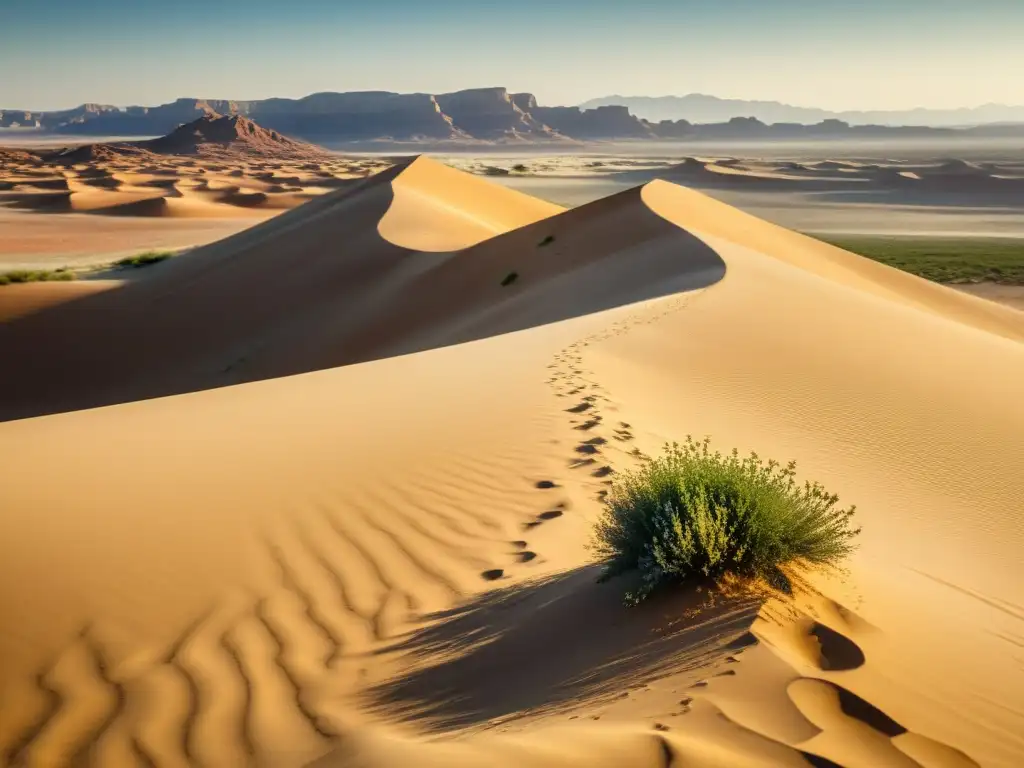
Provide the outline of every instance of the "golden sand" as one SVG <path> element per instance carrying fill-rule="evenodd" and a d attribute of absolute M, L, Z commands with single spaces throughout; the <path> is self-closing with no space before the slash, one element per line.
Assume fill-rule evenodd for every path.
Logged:
<path fill-rule="evenodd" d="M 921 280 L 763 222 L 663 180 L 566 212 L 420 158 L 175 260 L 146 278 L 24 313 L 0 326 L 0 467 L 0 763 L 14 765 L 588 766 L 1014 768 L 1024 763 L 1024 528 L 1019 524 L 1024 487 L 1024 314 Z M 599 584 L 585 545 L 609 483 L 646 453 L 687 435 L 711 435 L 717 447 L 799 461 L 799 470 L 858 506 L 862 545 L 845 574 L 817 577 L 788 601 L 717 600 L 683 590 L 632 609 L 622 606 L 623 580 Z"/>

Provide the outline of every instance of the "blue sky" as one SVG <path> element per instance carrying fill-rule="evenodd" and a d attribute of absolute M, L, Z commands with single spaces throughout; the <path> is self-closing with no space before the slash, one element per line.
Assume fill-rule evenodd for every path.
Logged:
<path fill-rule="evenodd" d="M 571 104 L 607 94 L 659 95 L 701 92 L 725 97 L 770 99 L 834 109 L 974 106 L 985 102 L 1024 103 L 1024 0 L 529 0 L 45 0 L 0 0 L 0 108 L 61 109 L 87 101 L 120 104 L 157 104 L 182 96 L 243 99 L 300 95 L 327 90 L 443 91 L 491 85 L 533 91 L 543 104 Z"/>

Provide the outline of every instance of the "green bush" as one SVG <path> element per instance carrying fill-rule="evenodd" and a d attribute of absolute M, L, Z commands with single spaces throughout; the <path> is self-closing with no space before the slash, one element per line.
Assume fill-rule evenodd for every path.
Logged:
<path fill-rule="evenodd" d="M 639 570 L 642 578 L 640 589 L 627 595 L 627 602 L 638 603 L 660 586 L 700 577 L 718 577 L 728 573 L 751 579 L 763 579 L 776 588 L 788 590 L 789 581 L 781 567 L 788 565 L 835 566 L 854 549 L 853 539 L 861 530 L 851 526 L 855 508 L 837 508 L 838 496 L 829 494 L 817 483 L 798 484 L 795 479 L 795 461 L 784 467 L 774 460 L 765 463 L 754 453 L 742 460 L 735 449 L 728 457 L 710 450 L 710 439 L 698 442 L 688 437 L 684 446 L 673 442 L 662 457 L 648 460 L 637 471 L 626 473 L 613 485 L 604 513 L 596 525 L 593 548 L 606 563 L 604 579 L 629 570 Z"/>
<path fill-rule="evenodd" d="M 170 251 L 149 251 L 129 257 L 126 257 L 114 262 L 114 266 L 125 268 L 138 268 L 155 264 L 173 257 L 174 253 Z"/>
<path fill-rule="evenodd" d="M 76 274 L 65 268 L 61 268 L 54 270 L 16 270 L 0 273 L 0 286 L 12 284 L 51 281 L 70 281 L 76 279 Z"/>

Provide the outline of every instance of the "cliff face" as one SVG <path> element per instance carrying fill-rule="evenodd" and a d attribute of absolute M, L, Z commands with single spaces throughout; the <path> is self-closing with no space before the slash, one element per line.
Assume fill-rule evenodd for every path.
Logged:
<path fill-rule="evenodd" d="M 560 133 L 580 139 L 610 139 L 615 138 L 632 139 L 653 138 L 654 134 L 649 125 L 630 114 L 626 107 L 607 106 L 589 110 L 582 110 L 577 107 L 534 107 L 531 114 Z"/>
<path fill-rule="evenodd" d="M 42 128 L 42 113 L 35 113 L 27 111 L 17 110 L 0 110 L 0 128 Z"/>
<path fill-rule="evenodd" d="M 680 120 L 676 121 L 668 120 L 663 120 L 650 126 L 655 135 L 660 138 L 685 138 L 691 136 L 694 131 L 694 126 L 686 120 Z"/>
<path fill-rule="evenodd" d="M 537 139 L 555 139 L 555 132 L 520 107 L 504 88 L 481 88 L 461 91 L 435 96 L 437 103 L 443 112 L 449 116 L 457 126 L 473 137 L 484 139 L 518 138 Z"/>
<path fill-rule="evenodd" d="M 58 112 L 0 111 L 0 128 L 16 127 L 84 135 L 161 136 L 211 113 L 249 117 L 270 130 L 299 138 L 323 142 L 384 140 L 403 141 L 456 141 L 481 140 L 505 142 L 588 140 L 701 139 L 763 139 L 945 135 L 954 129 L 915 127 L 861 126 L 830 118 L 815 125 L 788 123 L 767 124 L 753 117 L 736 117 L 726 122 L 696 125 L 684 120 L 663 120 L 654 124 L 634 116 L 626 106 L 602 106 L 591 110 L 574 107 L 541 107 L 532 93 L 511 93 L 497 86 L 435 95 L 425 93 L 403 94 L 379 91 L 313 94 L 300 99 L 274 98 L 250 102 L 185 98 L 155 107 L 132 106 L 125 108 L 90 103 Z M 1021 135 L 1023 128 L 988 126 L 988 130 L 970 129 L 980 135 Z"/>
<path fill-rule="evenodd" d="M 538 106 L 538 103 L 535 96 L 530 93 L 519 93 L 510 95 L 512 102 L 521 110 L 525 112 L 530 112 Z"/>
<path fill-rule="evenodd" d="M 123 109 L 111 106 L 87 104 L 64 112 L 46 113 L 41 125 L 48 130 L 88 135 L 158 135 L 167 133 L 179 125 L 195 120 L 211 112 L 230 114 L 237 112 L 237 105 L 231 101 L 187 99 L 183 98 L 170 103 L 154 107 L 144 107 L 134 106 Z"/>
<path fill-rule="evenodd" d="M 438 140 L 471 138 L 468 133 L 455 125 L 451 117 L 443 112 L 434 97 L 428 94 L 399 94 L 387 92 L 353 92 L 349 93 L 318 93 L 299 99 L 269 99 L 248 105 L 248 115 L 265 126 L 289 134 L 310 138 L 345 140 L 362 140 L 389 138 L 397 140 L 430 139 Z"/>

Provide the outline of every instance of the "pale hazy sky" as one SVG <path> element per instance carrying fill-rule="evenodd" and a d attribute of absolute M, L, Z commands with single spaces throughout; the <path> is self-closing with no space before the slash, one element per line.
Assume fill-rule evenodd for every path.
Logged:
<path fill-rule="evenodd" d="M 90 102 L 155 105 L 179 97 L 250 99 L 334 90 L 444 91 L 494 85 L 535 93 L 543 104 L 574 104 L 596 96 L 707 93 L 723 97 L 776 100 L 837 110 L 975 106 L 987 102 L 1024 103 L 1024 0 L 503 0 L 25 0 L 0 0 L 0 108 L 54 109 Z"/>

